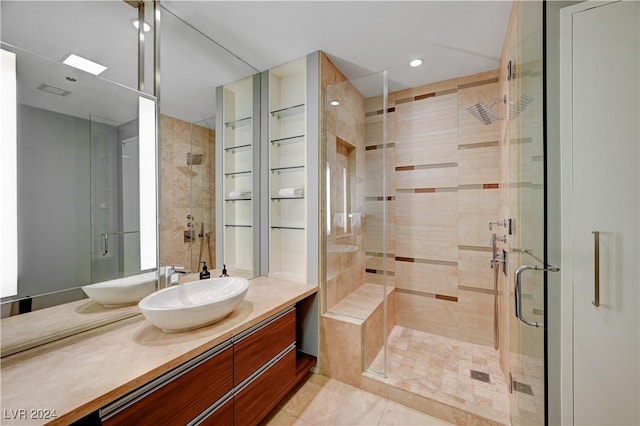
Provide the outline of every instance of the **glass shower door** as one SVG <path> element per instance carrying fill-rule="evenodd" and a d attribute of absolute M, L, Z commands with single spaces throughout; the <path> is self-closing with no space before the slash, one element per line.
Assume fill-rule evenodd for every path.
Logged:
<path fill-rule="evenodd" d="M 390 198 L 387 177 L 393 173 L 385 173 L 387 150 L 386 136 L 387 102 L 386 71 L 326 86 L 324 115 L 325 153 L 326 222 L 323 227 L 327 250 L 325 254 L 326 277 L 323 294 L 325 311 L 361 326 L 362 369 L 381 375 L 386 375 L 386 338 L 388 334 L 388 296 L 393 288 L 389 266 L 394 263 L 387 261 L 387 218 Z"/>
<path fill-rule="evenodd" d="M 545 424 L 546 409 L 545 344 L 546 303 L 545 238 L 546 229 L 545 216 L 545 177 L 543 93 L 543 15 L 541 2 L 518 2 L 516 17 L 509 41 L 510 54 L 508 70 L 507 109 L 505 119 L 509 151 L 508 184 L 508 208 L 515 223 L 509 256 L 509 277 L 506 283 L 510 293 L 508 308 L 510 336 L 510 408 L 512 424 Z"/>
<path fill-rule="evenodd" d="M 93 283 L 115 279 L 140 273 L 140 203 L 139 199 L 140 187 L 138 117 L 136 105 L 137 99 L 131 96 L 131 113 L 127 122 L 121 122 L 94 115 L 90 117 L 91 161 L 91 242 L 92 246 L 91 269 L 91 279 Z M 123 111 L 130 110 L 125 107 Z"/>

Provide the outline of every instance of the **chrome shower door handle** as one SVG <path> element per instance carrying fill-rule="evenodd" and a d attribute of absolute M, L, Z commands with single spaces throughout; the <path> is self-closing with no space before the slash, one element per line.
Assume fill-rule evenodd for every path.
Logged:
<path fill-rule="evenodd" d="M 522 306 L 521 277 L 522 273 L 527 270 L 539 270 L 540 268 L 536 266 L 532 266 L 522 265 L 516 269 L 515 274 L 515 292 L 515 309 L 516 317 L 522 322 L 527 325 L 532 326 L 538 328 L 544 326 L 544 324 L 529 320 L 525 316 L 522 310 Z"/>
<path fill-rule="evenodd" d="M 594 301 L 591 303 L 598 308 L 600 304 L 600 256 L 599 249 L 600 245 L 599 240 L 600 231 L 591 231 L 594 236 Z"/>
<path fill-rule="evenodd" d="M 107 255 L 108 253 L 108 233 L 102 233 L 101 236 L 103 240 L 103 244 L 104 250 L 101 254 L 103 255 Z"/>

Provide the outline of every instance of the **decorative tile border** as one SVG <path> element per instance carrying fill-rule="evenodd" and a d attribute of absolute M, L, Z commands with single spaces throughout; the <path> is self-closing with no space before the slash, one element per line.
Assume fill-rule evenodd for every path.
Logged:
<path fill-rule="evenodd" d="M 401 288 L 396 287 L 396 292 L 406 294 L 431 298 L 458 303 L 458 297 L 441 294 L 432 293 L 413 290 Z"/>
<path fill-rule="evenodd" d="M 419 165 L 399 166 L 395 166 L 395 172 L 404 171 L 423 170 L 428 169 L 447 168 L 458 167 L 458 163 L 452 162 L 447 163 L 439 163 Z"/>
<path fill-rule="evenodd" d="M 385 146 L 385 144 L 380 144 L 376 145 L 365 146 L 365 151 L 375 150 L 379 149 L 383 149 Z M 387 149 L 391 148 L 395 148 L 396 143 L 387 143 L 386 146 Z"/>
<path fill-rule="evenodd" d="M 460 290 L 485 294 L 489 294 L 492 295 L 495 293 L 494 290 L 476 287 L 460 286 L 458 286 L 459 291 Z"/>
<path fill-rule="evenodd" d="M 458 90 L 470 88 L 488 84 L 498 83 L 498 77 L 474 82 L 467 83 L 460 85 L 458 85 Z"/>
<path fill-rule="evenodd" d="M 395 259 L 398 262 L 420 263 L 425 264 L 431 264 L 449 266 L 453 266 L 458 267 L 458 261 L 449 261 L 429 259 L 424 259 L 409 257 L 396 256 Z"/>
<path fill-rule="evenodd" d="M 454 89 L 449 89 L 417 95 L 410 97 L 396 100 L 395 103 L 396 105 L 416 101 L 427 99 L 432 97 L 448 95 L 449 94 L 457 93 L 458 87 Z"/>
<path fill-rule="evenodd" d="M 386 271 L 370 268 L 365 268 L 365 273 L 375 274 L 380 275 L 394 276 L 397 274 L 393 271 Z"/>
<path fill-rule="evenodd" d="M 464 144 L 460 144 L 458 147 L 459 150 L 472 149 L 480 148 L 493 147 L 497 147 L 499 146 L 499 142 L 500 141 L 496 140 L 495 141 L 491 141 L 476 143 Z"/>
<path fill-rule="evenodd" d="M 442 187 L 440 188 L 414 188 L 400 189 L 396 189 L 396 193 L 404 194 L 409 193 L 424 193 L 447 192 L 458 192 L 458 187 Z"/>
<path fill-rule="evenodd" d="M 395 201 L 396 196 L 389 196 L 385 197 L 381 196 L 371 196 L 369 197 L 365 197 L 365 201 L 385 201 L 386 198 L 386 201 Z"/>
<path fill-rule="evenodd" d="M 492 248 L 491 247 L 479 246 L 478 246 L 458 245 L 458 250 L 473 251 L 487 252 L 491 252 Z"/>
<path fill-rule="evenodd" d="M 366 113 L 365 116 L 366 117 L 370 117 L 383 114 L 384 110 L 380 109 L 381 110 L 371 111 Z M 395 112 L 395 107 L 391 107 L 387 108 L 387 113 L 391 113 Z"/>
<path fill-rule="evenodd" d="M 379 257 L 384 257 L 384 254 L 379 252 L 370 252 L 366 251 L 365 254 L 366 256 Z M 395 254 L 391 253 L 387 253 L 386 256 L 388 258 L 395 258 Z"/>
<path fill-rule="evenodd" d="M 528 138 L 517 138 L 509 139 L 509 144 L 512 145 L 528 143 L 530 143 L 532 142 L 532 138 L 530 137 L 526 137 Z"/>

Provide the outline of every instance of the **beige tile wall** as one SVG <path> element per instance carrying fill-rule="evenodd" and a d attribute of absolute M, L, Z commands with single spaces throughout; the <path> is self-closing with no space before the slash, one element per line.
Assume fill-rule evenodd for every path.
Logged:
<path fill-rule="evenodd" d="M 387 249 L 395 260 L 386 263 L 386 273 L 395 281 L 396 293 L 397 324 L 408 327 L 488 346 L 493 344 L 493 272 L 489 267 L 490 260 L 488 223 L 499 218 L 501 202 L 500 193 L 500 124 L 485 125 L 470 114 L 467 108 L 483 100 L 488 106 L 499 98 L 497 70 L 476 74 L 390 94 L 388 121 L 387 177 L 388 199 L 382 200 L 382 186 L 381 149 L 371 149 L 382 144 L 378 131 L 383 115 L 375 113 L 379 108 L 368 106 L 376 100 L 368 100 L 366 137 L 368 169 L 367 182 L 375 183 L 367 189 L 367 232 L 365 236 L 367 255 L 366 282 L 375 282 L 382 274 L 382 203 L 387 204 Z"/>
<path fill-rule="evenodd" d="M 348 218 L 346 231 L 334 221 L 334 216 L 345 211 L 343 196 L 343 167 L 348 170 L 348 213 L 363 213 L 365 208 L 365 178 L 366 174 L 365 151 L 365 100 L 358 90 L 344 77 L 327 56 L 321 53 L 321 79 L 328 98 L 340 100 L 340 106 L 329 106 L 324 117 L 326 121 L 325 136 L 326 159 L 330 166 L 331 182 L 327 195 L 331 197 L 331 231 L 326 240 L 328 251 L 326 259 L 327 267 L 327 279 L 324 291 L 326 309 L 330 309 L 365 282 L 365 248 L 363 242 L 364 227 L 369 218 L 362 219 L 359 226 L 352 226 L 352 221 Z M 332 251 L 330 247 L 339 247 L 347 245 L 357 247 L 357 250 L 343 253 Z"/>
<path fill-rule="evenodd" d="M 202 246 L 202 258 L 211 269 L 215 268 L 215 237 L 214 210 L 215 206 L 214 181 L 214 151 L 215 134 L 213 130 L 163 115 L 160 120 L 161 133 L 160 158 L 160 260 L 164 265 L 177 264 L 194 271 L 199 270 L 200 243 Z M 196 242 L 184 243 L 184 232 L 187 228 L 189 213 L 195 218 Z M 202 165 L 187 165 L 187 156 L 189 152 L 203 155 Z M 204 223 L 205 237 L 197 238 L 201 228 L 201 223 Z M 209 251 L 207 245 L 206 233 L 209 233 Z"/>

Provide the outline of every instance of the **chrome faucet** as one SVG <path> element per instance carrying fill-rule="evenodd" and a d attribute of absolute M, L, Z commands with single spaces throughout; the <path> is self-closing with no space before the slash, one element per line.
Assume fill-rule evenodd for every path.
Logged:
<path fill-rule="evenodd" d="M 179 274 L 187 273 L 182 265 L 172 264 L 164 267 L 164 281 L 162 287 L 166 288 L 180 284 L 179 283 Z"/>

